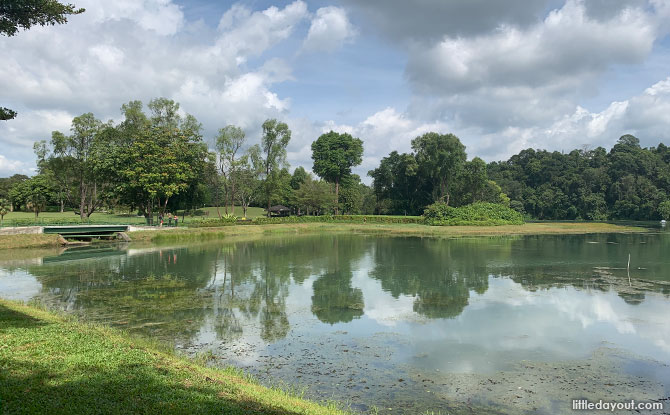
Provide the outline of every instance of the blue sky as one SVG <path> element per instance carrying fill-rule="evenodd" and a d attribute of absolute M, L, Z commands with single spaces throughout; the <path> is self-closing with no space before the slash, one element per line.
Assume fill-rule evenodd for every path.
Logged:
<path fill-rule="evenodd" d="M 411 139 L 428 131 L 457 134 L 470 155 L 497 161 L 528 147 L 556 150 L 613 145 L 620 135 L 634 133 L 646 147 L 670 140 L 670 0 L 509 0 L 501 3 L 487 0 L 423 0 L 249 1 L 161 0 L 73 1 L 88 10 L 65 25 L 35 29 L 0 39 L 2 105 L 19 110 L 19 118 L 0 124 L 0 176 L 34 171 L 33 141 L 50 138 L 52 130 L 67 132 L 73 117 L 91 111 L 100 119 L 120 121 L 120 106 L 127 101 L 165 96 L 180 102 L 183 112 L 192 114 L 203 123 L 206 140 L 211 140 L 219 128 L 231 123 L 245 128 L 250 145 L 258 141 L 262 121 L 276 117 L 288 123 L 293 132 L 288 159 L 291 165 L 311 168 L 310 143 L 329 129 L 351 133 L 365 141 L 364 162 L 355 171 L 363 176 L 391 151 L 410 151 Z"/>

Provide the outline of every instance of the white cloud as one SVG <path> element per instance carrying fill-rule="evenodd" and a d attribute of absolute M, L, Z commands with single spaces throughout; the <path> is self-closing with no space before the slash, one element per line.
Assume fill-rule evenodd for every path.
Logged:
<path fill-rule="evenodd" d="M 318 9 L 315 16 L 312 20 L 307 36 L 303 44 L 304 49 L 310 51 L 322 50 L 325 51 L 331 51 L 341 47 L 344 43 L 352 41 L 356 34 L 356 30 L 350 22 L 344 9 L 337 7 L 330 6 Z"/>
<path fill-rule="evenodd" d="M 34 172 L 34 168 L 32 168 L 27 164 L 19 160 L 15 160 L 7 159 L 4 155 L 0 154 L 0 177 L 7 177 L 15 174 L 19 174 L 32 175 Z"/>
<path fill-rule="evenodd" d="M 110 20 L 121 20 L 125 19 L 133 21 L 143 29 L 153 31 L 158 34 L 164 36 L 168 36 L 176 34 L 184 25 L 184 16 L 179 6 L 175 4 L 170 0 L 118 0 L 101 2 L 97 0 L 83 0 L 77 3 L 77 5 L 86 9 L 85 18 L 89 19 L 94 23 L 104 22 Z"/>
<path fill-rule="evenodd" d="M 549 83 L 560 86 L 554 93 L 567 93 L 593 80 L 593 76 L 601 73 L 611 65 L 617 63 L 640 63 L 649 53 L 657 34 L 655 17 L 641 9 L 624 9 L 610 20 L 602 21 L 590 18 L 582 1 L 568 0 L 562 8 L 550 12 L 546 18 L 535 25 L 525 29 L 507 25 L 501 26 L 492 32 L 473 37 L 457 37 L 447 36 L 427 49 L 423 44 L 415 44 L 410 49 L 410 60 L 407 71 L 409 79 L 420 91 L 457 92 L 475 91 L 482 88 L 506 88 L 518 86 L 538 88 L 550 93 L 545 87 Z"/>
<path fill-rule="evenodd" d="M 233 6 L 223 17 L 217 30 L 186 21 L 180 7 L 169 0 L 123 1 L 114 2 L 81 2 L 87 11 L 82 15 L 72 17 L 67 25 L 32 29 L 10 38 L 0 36 L 0 53 L 3 57 L 3 64 L 0 68 L 0 88 L 3 92 L 3 105 L 18 109 L 19 118 L 0 125 L 0 155 L 21 160 L 33 160 L 32 143 L 36 140 L 49 138 L 53 129 L 66 131 L 73 116 L 92 111 L 100 119 L 118 118 L 121 104 L 138 98 L 146 103 L 153 97 L 166 96 L 180 102 L 184 110 L 197 116 L 210 133 L 229 122 L 253 129 L 266 118 L 280 116 L 290 109 L 290 100 L 271 90 L 274 84 L 292 79 L 290 66 L 280 58 L 263 59 L 262 55 L 290 37 L 296 27 L 309 16 L 306 4 L 298 0 L 282 8 L 272 7 L 259 11 L 253 11 L 242 6 Z M 249 59 L 259 59 L 260 63 L 248 65 Z"/>
<path fill-rule="evenodd" d="M 540 126 L 525 128 L 507 128 L 500 134 L 482 134 L 473 146 L 476 152 L 484 155 L 489 159 L 505 159 L 524 148 L 545 148 L 551 150 L 571 150 L 585 145 L 611 147 L 619 136 L 629 133 L 639 137 L 643 146 L 653 146 L 661 142 L 670 140 L 670 119 L 667 115 L 670 111 L 670 77 L 647 88 L 640 94 L 623 101 L 615 101 L 601 112 L 592 112 L 580 106 L 571 113 L 544 127 Z M 500 145 L 500 135 L 502 135 L 505 146 Z"/>

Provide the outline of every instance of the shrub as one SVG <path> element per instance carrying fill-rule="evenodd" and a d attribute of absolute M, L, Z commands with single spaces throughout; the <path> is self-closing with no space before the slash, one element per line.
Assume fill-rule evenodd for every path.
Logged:
<path fill-rule="evenodd" d="M 189 227 L 214 227 L 229 226 L 234 225 L 238 223 L 238 217 L 234 215 L 230 214 L 226 214 L 220 218 L 212 219 L 208 219 L 193 221 L 188 224 Z"/>
<path fill-rule="evenodd" d="M 518 212 L 502 205 L 498 204 L 480 202 L 456 208 L 448 206 L 443 202 L 437 202 L 425 208 L 424 215 L 425 224 L 436 226 L 455 225 L 507 225 L 512 224 L 516 225 L 524 223 L 522 215 Z"/>
<path fill-rule="evenodd" d="M 370 215 L 324 215 L 322 216 L 301 216 L 279 217 L 274 217 L 270 218 L 264 217 L 255 218 L 252 223 L 261 225 L 266 224 L 301 223 L 382 223 L 422 224 L 423 224 L 423 218 L 418 216 L 392 216 Z"/>

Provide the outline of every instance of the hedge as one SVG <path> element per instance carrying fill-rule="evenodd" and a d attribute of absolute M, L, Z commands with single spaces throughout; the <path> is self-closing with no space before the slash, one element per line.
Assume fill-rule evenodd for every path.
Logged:
<path fill-rule="evenodd" d="M 429 225 L 438 226 L 470 226 L 474 225 L 483 226 L 514 225 L 519 225 L 524 223 L 523 216 L 518 212 L 503 205 L 491 203 L 486 203 L 482 202 L 455 208 L 448 206 L 442 202 L 436 202 L 425 209 L 424 213 L 425 223 Z"/>
<path fill-rule="evenodd" d="M 254 219 L 252 223 L 262 225 L 266 224 L 303 223 L 383 223 L 418 224 L 424 224 L 423 218 L 419 216 L 393 216 L 371 215 L 325 215 L 321 216 L 301 216 L 279 217 L 259 217 Z"/>

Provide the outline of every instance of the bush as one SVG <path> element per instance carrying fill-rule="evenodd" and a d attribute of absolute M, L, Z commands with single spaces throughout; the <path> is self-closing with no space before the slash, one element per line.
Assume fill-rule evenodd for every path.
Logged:
<path fill-rule="evenodd" d="M 238 217 L 234 215 L 230 214 L 226 214 L 220 218 L 212 219 L 208 219 L 193 221 L 188 224 L 189 227 L 214 227 L 229 226 L 234 225 L 238 223 Z"/>
<path fill-rule="evenodd" d="M 422 224 L 423 224 L 423 218 L 418 216 L 392 216 L 370 215 L 324 215 L 322 216 L 301 216 L 279 217 L 270 217 L 272 218 L 263 217 L 255 218 L 252 223 L 261 225 L 266 224 L 301 223 L 382 223 Z"/>
<path fill-rule="evenodd" d="M 448 206 L 443 202 L 437 202 L 425 208 L 424 215 L 424 220 L 426 224 L 436 226 L 473 225 L 489 226 L 492 225 L 518 225 L 524 223 L 523 217 L 519 212 L 499 204 L 488 203 L 480 202 L 456 208 Z"/>

